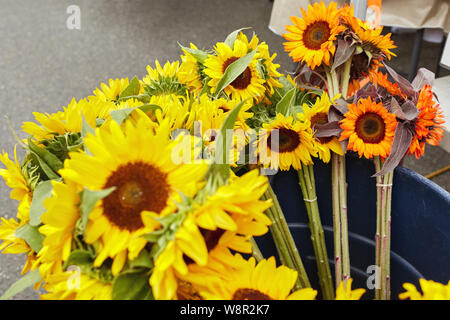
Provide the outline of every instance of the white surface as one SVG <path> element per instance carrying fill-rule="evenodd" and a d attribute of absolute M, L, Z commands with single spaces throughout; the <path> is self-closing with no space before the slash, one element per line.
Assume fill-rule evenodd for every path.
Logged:
<path fill-rule="evenodd" d="M 439 102 L 444 114 L 444 118 L 446 122 L 445 125 L 444 136 L 440 144 L 443 149 L 450 153 L 450 76 L 445 76 L 447 77 L 442 77 L 434 80 L 433 86 L 433 90 L 436 94 L 439 100 Z M 447 44 L 449 43 L 447 40 Z"/>

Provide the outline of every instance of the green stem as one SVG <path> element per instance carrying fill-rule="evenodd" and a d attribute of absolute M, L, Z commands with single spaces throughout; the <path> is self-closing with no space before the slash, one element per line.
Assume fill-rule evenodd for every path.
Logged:
<path fill-rule="evenodd" d="M 380 301 L 381 297 L 381 289 L 380 285 L 381 275 L 377 273 L 381 272 L 381 216 L 382 218 L 381 211 L 381 188 L 380 186 L 383 182 L 383 176 L 376 176 L 377 192 L 377 213 L 376 232 L 375 236 L 376 250 L 376 259 L 375 261 L 377 269 L 376 270 L 376 280 L 375 299 Z M 381 159 L 377 155 L 374 159 L 375 168 L 375 172 L 379 172 L 381 169 Z"/>
<path fill-rule="evenodd" d="M 304 168 L 298 172 L 300 184 L 307 209 L 311 234 L 311 238 L 315 252 L 320 284 L 323 297 L 327 300 L 331 300 L 334 299 L 334 291 L 327 253 L 326 249 L 324 233 L 320 217 L 317 199 L 314 176 L 313 167 L 312 165 L 307 165 L 302 167 Z"/>
<path fill-rule="evenodd" d="M 330 72 L 328 71 L 326 71 L 327 84 L 328 92 L 330 97 L 334 97 L 335 90 L 333 84 L 333 83 Z"/>
<path fill-rule="evenodd" d="M 338 159 L 337 154 L 333 153 L 332 156 L 332 197 L 333 217 L 334 251 L 335 273 L 335 286 L 338 287 L 342 280 L 342 267 L 341 244 L 341 221 L 339 207 L 339 186 L 338 179 L 339 181 L 338 165 L 337 163 Z"/>
<path fill-rule="evenodd" d="M 331 99 L 335 96 L 340 92 L 338 76 L 336 72 L 336 70 L 332 70 L 334 71 L 331 71 L 331 77 L 333 84 L 334 91 L 332 96 L 329 98 Z"/>
<path fill-rule="evenodd" d="M 255 258 L 257 262 L 259 262 L 264 259 L 264 257 L 261 252 L 258 245 L 253 237 L 250 238 L 250 242 L 252 245 L 252 254 L 254 258 Z"/>
<path fill-rule="evenodd" d="M 272 199 L 273 203 L 272 211 L 273 213 L 273 221 L 278 224 L 282 239 L 286 245 L 288 250 L 288 258 L 290 258 L 293 264 L 294 268 L 298 273 L 297 283 L 295 289 L 306 288 L 311 287 L 308 277 L 299 253 L 292 236 L 281 208 L 279 204 L 278 200 L 272 188 L 269 183 L 268 188 L 266 192 L 266 197 Z"/>
<path fill-rule="evenodd" d="M 347 281 L 350 277 L 350 263 L 349 252 L 348 233 L 347 210 L 347 194 L 346 171 L 346 164 L 344 156 L 338 156 L 337 159 L 338 159 L 339 185 L 339 194 L 341 226 L 342 266 L 342 276 L 344 281 Z"/>
<path fill-rule="evenodd" d="M 341 75 L 341 90 L 343 98 L 346 99 L 347 97 L 349 83 L 350 77 L 350 73 L 352 61 L 352 55 L 345 63 L 343 72 Z"/>

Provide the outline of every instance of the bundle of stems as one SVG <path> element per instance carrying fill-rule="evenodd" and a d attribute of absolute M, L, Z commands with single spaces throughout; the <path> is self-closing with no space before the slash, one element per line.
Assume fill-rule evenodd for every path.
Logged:
<path fill-rule="evenodd" d="M 377 283 L 375 293 L 375 299 L 380 300 L 390 300 L 390 253 L 391 231 L 391 206 L 393 177 L 393 170 L 383 176 L 376 176 L 377 196 L 377 226 L 375 238 L 376 246 L 376 263 L 379 283 Z M 377 156 L 374 159 L 376 173 L 380 171 L 383 164 L 381 158 Z"/>
<path fill-rule="evenodd" d="M 348 237 L 347 206 L 347 190 L 345 152 L 343 156 L 332 152 L 332 194 L 333 216 L 334 242 L 335 282 L 337 287 L 343 281 L 347 281 L 350 277 L 350 263 Z M 326 69 L 328 91 L 331 97 L 336 97 L 339 93 L 345 98 L 347 94 L 350 77 L 350 71 L 352 60 L 351 56 L 340 69 L 339 75 L 336 70 Z"/>
<path fill-rule="evenodd" d="M 301 170 L 298 170 L 299 183 L 301 188 L 309 220 L 309 226 L 311 234 L 311 238 L 314 248 L 319 277 L 319 281 L 323 298 L 327 300 L 331 300 L 334 299 L 334 291 L 330 268 L 328 258 L 325 242 L 324 233 L 320 217 L 317 199 L 313 166 L 314 165 L 303 165 Z"/>
<path fill-rule="evenodd" d="M 287 223 L 284 215 L 277 198 L 270 184 L 262 199 L 272 199 L 273 203 L 273 206 L 267 209 L 266 212 L 267 216 L 271 219 L 272 223 L 270 229 L 281 263 L 292 269 L 296 270 L 298 272 L 298 276 L 295 289 L 307 288 L 311 287 L 310 282 L 305 269 L 301 258 Z"/>

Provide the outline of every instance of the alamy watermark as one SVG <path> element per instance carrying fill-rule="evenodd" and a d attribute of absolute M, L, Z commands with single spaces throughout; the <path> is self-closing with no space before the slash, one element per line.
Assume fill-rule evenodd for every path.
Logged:
<path fill-rule="evenodd" d="M 81 11 L 79 6 L 75 5 L 71 5 L 67 7 L 66 12 L 69 15 L 66 20 L 66 25 L 67 29 L 72 30 L 80 30 L 81 28 Z"/>

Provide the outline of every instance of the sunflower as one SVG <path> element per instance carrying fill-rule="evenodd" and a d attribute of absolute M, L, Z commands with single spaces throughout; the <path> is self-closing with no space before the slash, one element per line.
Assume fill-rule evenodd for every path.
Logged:
<path fill-rule="evenodd" d="M 152 288 L 155 299 L 160 300 L 169 300 L 177 298 L 178 283 L 180 275 L 184 275 L 188 274 L 188 270 L 187 261 L 192 261 L 201 266 L 206 265 L 208 257 L 208 251 L 202 235 L 192 215 L 188 215 L 177 230 L 172 240 L 167 243 L 162 251 L 157 256 L 154 264 L 154 268 L 150 278 L 149 283 Z"/>
<path fill-rule="evenodd" d="M 218 187 L 216 191 L 211 195 L 207 195 L 204 203 L 194 210 L 194 215 L 196 223 L 199 227 L 208 249 L 209 254 L 208 265 L 213 261 L 220 261 L 225 265 L 233 265 L 235 259 L 228 253 L 230 249 L 238 252 L 247 253 L 252 253 L 252 248 L 249 239 L 253 236 L 261 236 L 268 232 L 268 227 L 272 221 L 265 215 L 265 210 L 272 205 L 272 201 L 262 201 L 260 199 L 266 190 L 269 182 L 265 176 L 259 176 L 257 168 L 245 174 L 240 177 L 232 176 L 227 184 Z"/>
<path fill-rule="evenodd" d="M 331 2 L 326 8 L 323 2 L 319 3 L 314 3 L 313 6 L 309 5 L 307 13 L 301 8 L 303 19 L 298 17 L 289 17 L 294 25 L 285 26 L 288 32 L 282 35 L 288 42 L 284 42 L 285 51 L 291 52 L 288 54 L 293 58 L 294 62 L 303 61 L 312 69 L 324 63 L 330 66 L 330 59 L 335 52 L 336 48 L 334 44 L 336 37 L 345 27 L 339 25 L 339 13 L 336 2 Z"/>
<path fill-rule="evenodd" d="M 84 117 L 88 124 L 95 128 L 96 113 L 92 111 L 97 109 L 97 102 L 89 102 L 85 99 L 82 99 L 78 102 L 73 98 L 67 107 L 61 108 L 64 110 L 51 114 L 45 113 L 33 112 L 36 120 L 40 125 L 33 122 L 24 122 L 22 126 L 23 131 L 33 136 L 36 140 L 40 141 L 46 139 L 50 139 L 57 135 L 62 135 L 68 133 L 77 133 L 81 132 L 82 124 L 82 118 Z"/>
<path fill-rule="evenodd" d="M 259 236 L 264 234 L 268 231 L 267 227 L 271 222 L 263 212 L 270 206 L 272 202 L 259 200 L 267 187 L 267 178 L 259 175 L 256 169 L 240 177 L 233 176 L 228 184 L 220 186 L 212 195 L 205 194 L 202 198 L 206 198 L 203 203 L 196 203 L 190 210 L 188 216 L 174 238 L 157 258 L 155 265 L 155 272 L 150 281 L 152 288 L 156 288 L 154 294 L 162 299 L 180 298 L 177 294 L 186 295 L 185 289 L 195 285 L 195 287 L 208 285 L 208 279 L 213 275 L 222 273 L 230 268 L 234 268 L 239 262 L 230 250 L 245 253 L 252 253 L 252 248 L 249 240 L 251 236 Z M 202 251 L 191 253 L 191 246 L 197 246 Z M 172 268 L 162 262 L 173 259 Z M 184 284 L 182 288 L 177 287 L 180 282 Z M 164 267 L 158 267 L 160 262 Z M 200 192 L 206 192 L 205 188 Z"/>
<path fill-rule="evenodd" d="M 90 243 L 100 240 L 101 245 L 98 256 L 94 262 L 94 267 L 100 266 L 107 257 L 114 259 L 112 269 L 114 274 L 119 273 L 126 261 L 127 253 L 130 260 L 134 260 L 147 242 L 138 236 L 153 230 L 144 224 L 143 220 L 166 215 L 174 211 L 176 207 L 174 201 L 180 201 L 180 193 L 190 197 L 195 193 L 207 168 L 206 163 L 194 164 L 175 164 L 172 160 L 172 151 L 177 142 L 170 142 L 168 125 L 161 125 L 155 133 L 147 129 L 145 122 L 139 121 L 135 126 L 128 120 L 123 132 L 116 122 L 112 121 L 107 127 L 96 128 L 96 136 L 88 135 L 85 139 L 85 145 L 92 154 L 72 153 L 60 171 L 63 178 L 77 183 L 93 191 L 108 189 L 114 187 L 114 191 L 100 201 L 89 215 L 89 220 L 85 233 L 85 242 Z M 154 229 L 158 225 L 153 223 Z"/>
<path fill-rule="evenodd" d="M 367 99 L 359 99 L 357 105 L 353 104 L 348 105 L 349 111 L 344 115 L 344 119 L 339 123 L 343 131 L 339 140 L 349 139 L 348 149 L 358 152 L 359 156 L 363 156 L 370 160 L 374 156 L 380 156 L 385 158 L 389 155 L 397 122 L 395 115 L 388 112 L 381 103 L 373 102 L 369 96 Z"/>
<path fill-rule="evenodd" d="M 442 284 L 431 280 L 419 279 L 420 287 L 422 292 L 419 292 L 413 284 L 409 283 L 404 283 L 403 287 L 406 291 L 399 294 L 399 298 L 402 300 L 408 299 L 413 300 L 450 300 L 450 280 L 447 285 Z"/>
<path fill-rule="evenodd" d="M 61 273 L 63 264 L 69 256 L 72 250 L 73 234 L 77 221 L 80 217 L 79 209 L 80 201 L 79 193 L 83 189 L 71 182 L 64 183 L 56 181 L 52 181 L 53 190 L 50 198 L 44 200 L 44 204 L 46 211 L 42 214 L 41 219 L 43 225 L 39 228 L 39 232 L 45 236 L 42 244 L 42 248 L 38 254 L 38 258 L 41 264 L 40 269 L 40 273 L 45 277 L 50 274 Z"/>
<path fill-rule="evenodd" d="M 282 170 L 289 170 L 291 166 L 297 170 L 301 169 L 302 164 L 312 164 L 312 160 L 311 156 L 317 156 L 317 148 L 309 121 L 300 121 L 296 120 L 291 116 L 286 117 L 279 113 L 274 121 L 267 124 L 263 124 L 263 130 L 260 136 L 260 144 L 259 155 L 261 163 L 266 167 L 277 169 L 278 167 Z M 273 147 L 272 140 L 278 136 L 277 144 Z M 267 147 L 267 150 L 262 150 L 260 146 Z"/>
<path fill-rule="evenodd" d="M 387 74 L 383 74 L 383 73 L 379 71 L 372 75 L 370 79 L 372 83 L 376 85 L 378 87 L 384 88 L 387 92 L 394 96 L 396 96 L 402 99 L 406 99 L 407 97 L 401 90 L 398 85 L 397 83 L 391 83 L 388 79 L 388 78 Z"/>
<path fill-rule="evenodd" d="M 191 92 L 198 94 L 202 90 L 203 86 L 202 79 L 202 69 L 204 68 L 196 58 L 191 54 L 184 49 L 183 48 L 184 55 L 181 56 L 182 63 L 181 64 L 178 72 L 178 76 L 180 83 L 185 84 L 189 88 Z M 199 49 L 195 45 L 191 43 L 190 48 L 195 50 Z"/>
<path fill-rule="evenodd" d="M 303 105 L 303 114 L 299 114 L 300 118 L 304 117 L 311 125 L 313 131 L 316 124 L 324 124 L 328 123 L 328 112 L 331 105 L 328 95 L 325 92 L 321 97 L 317 99 L 312 107 L 311 107 L 306 104 Z M 315 137 L 318 153 L 319 158 L 327 164 L 330 160 L 332 151 L 340 155 L 344 155 L 342 149 L 337 137 Z"/>
<path fill-rule="evenodd" d="M 290 293 L 294 285 L 297 278 L 297 272 L 284 266 L 276 267 L 275 257 L 264 259 L 257 264 L 252 256 L 247 262 L 241 257 L 239 258 L 243 260 L 238 270 L 231 270 L 220 277 L 217 281 L 211 282 L 207 288 L 200 291 L 200 294 L 208 300 L 314 300 L 318 292 L 310 288 L 303 289 Z"/>
<path fill-rule="evenodd" d="M 277 54 L 275 53 L 271 56 L 269 52 L 269 46 L 264 42 L 259 43 L 258 37 L 254 34 L 250 42 L 247 37 L 243 32 L 239 32 L 236 38 L 245 43 L 246 46 L 252 50 L 257 49 L 256 57 L 258 61 L 257 66 L 258 71 L 259 70 L 260 74 L 265 81 L 265 85 L 268 89 L 267 92 L 270 97 L 274 92 L 274 87 L 282 87 L 281 83 L 277 79 L 283 75 L 276 70 L 281 66 L 278 64 L 276 64 L 272 61 L 276 58 Z"/>
<path fill-rule="evenodd" d="M 1 217 L 0 230 L 0 240 L 2 241 L 0 245 L 0 251 L 5 254 L 13 254 L 28 253 L 27 262 L 23 269 L 22 274 L 29 270 L 35 261 L 35 256 L 33 251 L 24 239 L 16 237 L 15 231 L 29 222 L 29 212 L 32 196 L 32 192 L 26 175 L 20 166 L 17 159 L 16 146 L 14 152 L 14 157 L 15 161 L 10 160 L 7 153 L 0 154 L 0 161 L 5 165 L 6 169 L 0 169 L 0 175 L 4 178 L 6 185 L 12 189 L 10 196 L 12 199 L 20 201 L 17 214 L 17 219 L 13 218 L 7 219 Z"/>
<path fill-rule="evenodd" d="M 75 273 L 68 271 L 53 274 L 48 277 L 43 287 L 48 293 L 42 294 L 40 296 L 41 300 L 112 300 L 112 284 L 103 282 L 82 273 Z"/>
<path fill-rule="evenodd" d="M 426 142 L 432 145 L 438 145 L 443 136 L 443 126 L 444 120 L 442 111 L 439 105 L 433 99 L 433 93 L 429 85 L 425 85 L 420 92 L 416 107 L 420 111 L 414 122 L 414 136 L 408 150 L 408 154 L 414 154 L 418 160 L 424 153 L 425 145 Z"/>
<path fill-rule="evenodd" d="M 358 289 L 352 290 L 351 287 L 353 280 L 351 277 L 350 279 L 341 282 L 339 286 L 337 287 L 336 292 L 336 296 L 335 300 L 360 300 L 362 296 L 365 292 L 367 290 L 363 289 Z"/>
<path fill-rule="evenodd" d="M 104 102 L 116 102 L 121 94 L 129 85 L 129 78 L 122 78 L 120 79 L 109 79 L 108 84 L 101 83 L 100 88 L 101 89 L 97 88 L 93 91 L 94 95 L 88 97 L 90 101 L 97 102 L 97 101 Z M 142 88 L 140 90 L 142 93 Z"/>
<path fill-rule="evenodd" d="M 232 49 L 226 43 L 217 43 L 215 50 L 217 56 L 211 55 L 206 59 L 204 73 L 212 79 L 207 83 L 211 88 L 211 93 L 214 93 L 220 80 L 223 76 L 228 66 L 247 54 L 251 48 L 242 40 L 236 39 Z M 235 80 L 225 87 L 224 91 L 227 95 L 239 100 L 252 99 L 260 99 L 264 96 L 265 90 L 264 84 L 265 82 L 257 70 L 257 60 L 255 56 L 247 67 Z"/>
<path fill-rule="evenodd" d="M 171 62 L 167 61 L 162 68 L 160 64 L 157 59 L 155 62 L 155 68 L 150 67 L 152 66 L 147 66 L 147 70 L 148 74 L 142 79 L 142 84 L 146 92 L 151 96 L 156 95 L 168 95 L 172 94 L 179 95 L 184 95 L 188 89 L 179 79 L 179 73 L 180 65 L 179 61 Z"/>

